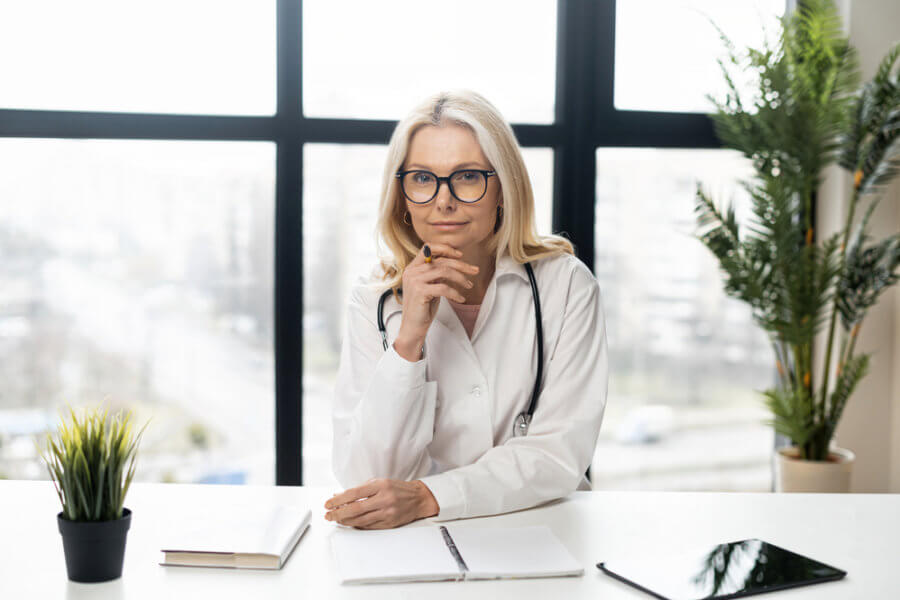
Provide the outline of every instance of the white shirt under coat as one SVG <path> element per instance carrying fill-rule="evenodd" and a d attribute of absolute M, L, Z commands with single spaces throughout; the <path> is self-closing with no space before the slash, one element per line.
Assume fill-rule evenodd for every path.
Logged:
<path fill-rule="evenodd" d="M 583 475 L 591 461 L 601 425 L 607 396 L 608 364 L 605 321 L 598 282 L 588 268 L 575 256 L 564 254 L 532 262 L 540 297 L 544 331 L 544 374 L 537 405 L 527 436 L 513 437 L 513 421 L 528 405 L 536 376 L 537 350 L 534 309 L 530 283 L 524 267 L 508 255 L 501 256 L 487 289 L 470 340 L 448 300 L 441 297 L 437 314 L 425 338 L 424 357 L 415 363 L 402 358 L 393 348 L 402 319 L 401 307 L 391 295 L 383 304 L 389 347 L 385 352 L 377 325 L 377 303 L 382 291 L 362 278 L 351 290 L 333 408 L 333 469 L 343 487 L 355 487 L 372 478 L 420 479 L 428 486 L 441 508 L 436 521 L 496 514 L 530 507 L 564 496 L 576 489 L 592 489 Z"/>

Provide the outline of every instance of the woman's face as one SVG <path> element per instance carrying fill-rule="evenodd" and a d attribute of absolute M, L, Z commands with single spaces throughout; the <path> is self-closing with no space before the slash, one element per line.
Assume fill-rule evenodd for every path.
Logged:
<path fill-rule="evenodd" d="M 464 252 L 475 249 L 493 234 L 497 216 L 497 203 L 501 204 L 499 178 L 495 175 L 487 178 L 487 189 L 483 197 L 475 203 L 466 203 L 458 200 L 451 194 L 446 182 L 441 182 L 437 196 L 426 204 L 417 204 L 404 197 L 414 230 L 423 242 L 438 242 L 447 244 Z M 434 126 L 428 125 L 420 128 L 411 139 L 406 161 L 400 170 L 425 169 L 441 177 L 445 177 L 460 169 L 492 170 L 473 132 L 468 128 L 457 125 Z M 439 227 L 441 222 L 461 223 L 461 226 Z"/>

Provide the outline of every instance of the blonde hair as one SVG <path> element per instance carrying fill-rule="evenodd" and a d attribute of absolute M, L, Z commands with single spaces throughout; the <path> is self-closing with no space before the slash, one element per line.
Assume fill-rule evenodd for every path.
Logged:
<path fill-rule="evenodd" d="M 395 127 L 390 141 L 383 176 L 377 231 L 392 256 L 379 260 L 383 271 L 381 288 L 392 288 L 396 297 L 403 272 L 419 251 L 423 243 L 412 227 L 404 222 L 406 204 L 395 174 L 405 161 L 412 136 L 423 126 L 461 125 L 472 131 L 500 182 L 503 205 L 502 221 L 488 242 L 488 250 L 498 256 L 507 252 L 519 264 L 565 253 L 575 255 L 571 241 L 557 235 L 538 235 L 535 227 L 533 190 L 514 132 L 495 107 L 478 93 L 465 90 L 438 93 L 426 99 Z"/>

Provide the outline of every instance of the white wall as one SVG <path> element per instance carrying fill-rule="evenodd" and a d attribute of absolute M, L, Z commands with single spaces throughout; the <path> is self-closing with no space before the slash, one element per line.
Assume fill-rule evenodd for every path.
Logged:
<path fill-rule="evenodd" d="M 836 434 L 837 445 L 853 450 L 857 456 L 852 485 L 853 492 L 900 492 L 900 295 L 895 287 L 883 294 L 878 304 L 870 310 L 862 328 L 856 352 L 872 352 L 871 369 L 848 404 Z M 858 50 L 863 82 L 871 79 L 879 63 L 893 45 L 900 41 L 900 0 L 838 0 L 839 9 L 844 16 L 852 44 Z M 843 224 L 851 191 L 851 175 L 835 166 L 829 170 L 820 192 L 817 225 L 820 239 Z M 900 181 L 895 181 L 884 197 L 871 222 L 870 229 L 876 240 L 900 230 Z M 823 360 L 825 340 L 817 344 L 819 361 Z"/>

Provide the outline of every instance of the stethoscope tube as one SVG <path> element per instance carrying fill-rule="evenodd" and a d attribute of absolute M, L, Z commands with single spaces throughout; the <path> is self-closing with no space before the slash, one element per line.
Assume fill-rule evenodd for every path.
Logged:
<path fill-rule="evenodd" d="M 537 350 L 538 356 L 537 371 L 535 383 L 532 393 L 531 401 L 525 417 L 525 427 L 521 434 L 524 435 L 527 433 L 527 427 L 530 422 L 536 408 L 542 378 L 543 366 L 543 337 L 542 318 L 539 293 L 531 265 L 526 262 L 524 265 L 530 281 L 533 297 L 536 325 Z"/>
<path fill-rule="evenodd" d="M 386 299 L 392 292 L 392 290 L 388 288 L 381 296 L 378 301 L 377 318 L 378 327 L 382 338 L 384 351 L 388 351 L 388 343 L 386 329 L 383 320 L 383 306 Z M 398 288 L 398 294 L 402 294 L 402 288 Z"/>
<path fill-rule="evenodd" d="M 530 263 L 525 262 L 524 266 L 530 281 L 535 313 L 538 361 L 535 381 L 529 404 L 528 409 L 518 415 L 514 423 L 514 436 L 521 436 L 526 435 L 536 407 L 543 373 L 543 337 L 542 318 L 539 294 L 533 270 Z M 392 289 L 387 289 L 379 298 L 377 310 L 377 323 L 382 339 L 384 351 L 387 351 L 389 347 L 385 325 L 383 319 L 383 309 L 386 298 L 392 293 Z M 398 294 L 402 294 L 402 288 L 398 288 Z"/>

